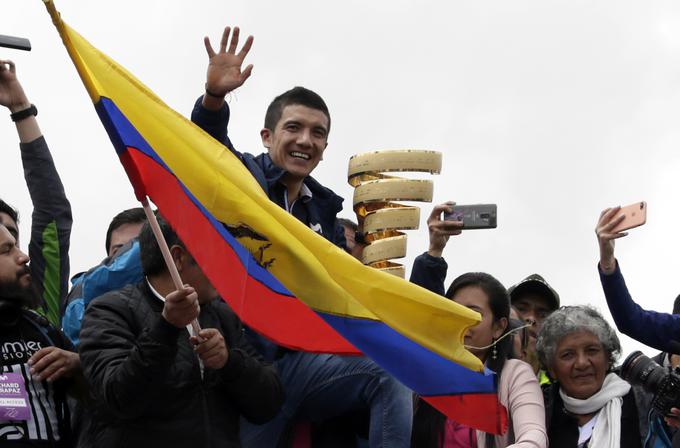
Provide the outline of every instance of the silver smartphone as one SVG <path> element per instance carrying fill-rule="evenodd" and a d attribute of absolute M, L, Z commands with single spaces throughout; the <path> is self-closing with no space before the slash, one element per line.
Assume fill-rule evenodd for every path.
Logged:
<path fill-rule="evenodd" d="M 497 227 L 497 208 L 496 204 L 475 204 L 471 205 L 454 205 L 452 213 L 444 213 L 444 220 L 463 221 L 463 229 L 489 229 Z"/>
<path fill-rule="evenodd" d="M 29 40 L 25 38 L 4 35 L 0 35 L 0 47 L 29 51 L 31 50 L 31 45 Z"/>

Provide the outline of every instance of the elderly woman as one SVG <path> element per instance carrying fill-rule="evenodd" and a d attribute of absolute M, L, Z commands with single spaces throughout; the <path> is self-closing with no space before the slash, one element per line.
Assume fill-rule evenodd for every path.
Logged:
<path fill-rule="evenodd" d="M 568 306 L 559 309 L 547 318 L 538 336 L 537 347 L 539 359 L 554 381 L 545 391 L 546 418 L 550 448 L 568 447 L 573 448 L 582 447 L 613 448 L 643 447 L 648 432 L 647 417 L 649 409 L 649 396 L 637 389 L 633 390 L 630 385 L 613 372 L 613 367 L 620 353 L 621 347 L 617 334 L 597 310 L 586 306 Z"/>

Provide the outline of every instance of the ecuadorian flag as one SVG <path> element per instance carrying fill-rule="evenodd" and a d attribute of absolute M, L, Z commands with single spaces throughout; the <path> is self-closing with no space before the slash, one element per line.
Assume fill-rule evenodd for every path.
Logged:
<path fill-rule="evenodd" d="M 507 412 L 497 399 L 496 375 L 484 369 L 480 361 L 462 346 L 465 330 L 479 321 L 478 314 L 404 280 L 364 266 L 271 202 L 241 162 L 218 142 L 165 104 L 131 74 L 98 50 L 62 21 L 51 0 L 44 0 L 68 52 L 109 135 L 139 199 L 149 196 L 176 231 L 218 291 L 246 324 L 277 343 L 298 350 L 344 354 L 365 354 L 403 383 L 456 421 L 491 433 L 503 433 L 507 426 Z"/>

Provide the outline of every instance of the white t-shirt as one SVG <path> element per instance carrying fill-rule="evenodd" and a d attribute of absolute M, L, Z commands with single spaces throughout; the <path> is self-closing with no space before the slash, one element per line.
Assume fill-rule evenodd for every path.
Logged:
<path fill-rule="evenodd" d="M 583 426 L 579 426 L 579 437 L 577 445 L 578 448 L 583 448 L 587 447 L 587 442 L 591 439 L 593 432 L 595 424 L 596 426 L 597 418 L 600 412 L 598 412 L 587 422 Z"/>

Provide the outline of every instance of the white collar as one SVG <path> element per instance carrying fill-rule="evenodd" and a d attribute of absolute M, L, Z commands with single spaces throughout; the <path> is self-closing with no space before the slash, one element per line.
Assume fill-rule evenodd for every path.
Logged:
<path fill-rule="evenodd" d="M 300 193 L 300 198 L 301 198 L 306 201 L 312 198 L 313 196 L 311 191 L 307 185 L 303 182 L 301 186 Z"/>
<path fill-rule="evenodd" d="M 162 296 L 152 285 L 148 278 L 148 277 L 145 276 L 145 280 L 153 295 L 164 303 L 165 301 L 165 297 Z"/>

